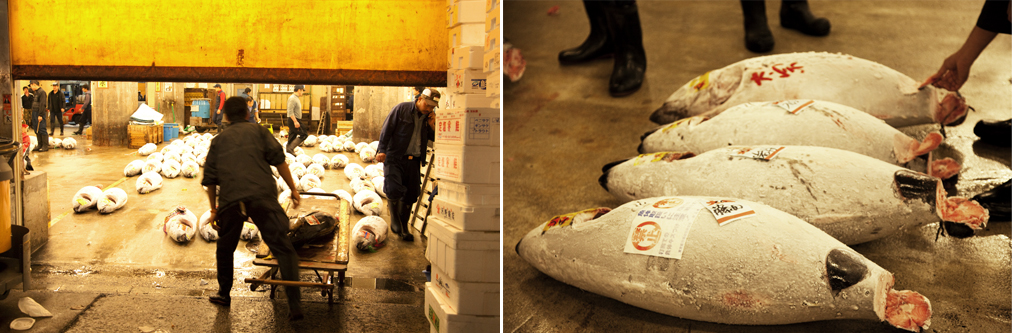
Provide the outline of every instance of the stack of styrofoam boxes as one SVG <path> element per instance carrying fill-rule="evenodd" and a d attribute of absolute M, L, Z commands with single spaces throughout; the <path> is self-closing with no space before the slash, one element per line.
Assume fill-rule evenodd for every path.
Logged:
<path fill-rule="evenodd" d="M 483 65 L 483 71 L 487 76 L 487 83 L 486 96 L 495 98 L 496 102 L 490 107 L 498 109 L 499 107 L 498 103 L 502 77 L 500 69 L 501 57 L 500 27 L 501 25 L 499 5 L 499 0 L 486 0 L 486 8 L 487 12 L 485 21 L 486 39 L 484 47 Z"/>
<path fill-rule="evenodd" d="M 428 241 L 425 255 L 431 264 L 431 282 L 426 284 L 425 310 L 432 332 L 498 332 L 500 319 L 500 244 L 499 168 L 500 116 L 498 108 L 498 84 L 494 97 L 487 94 L 487 75 L 483 58 L 486 33 L 487 3 L 480 0 L 448 0 L 447 25 L 449 29 L 448 80 L 447 93 L 436 112 L 434 177 L 438 178 L 438 193 L 432 203 L 432 212 L 426 230 Z"/>

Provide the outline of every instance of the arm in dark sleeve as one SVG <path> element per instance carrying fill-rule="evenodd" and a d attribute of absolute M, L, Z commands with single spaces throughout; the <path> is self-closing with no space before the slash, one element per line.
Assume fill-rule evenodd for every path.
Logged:
<path fill-rule="evenodd" d="M 62 111 L 66 106 L 65 95 L 61 92 L 60 92 L 58 97 L 58 107 L 56 111 Z"/>
<path fill-rule="evenodd" d="M 380 135 L 379 142 L 377 149 L 377 153 L 383 153 L 385 154 L 388 148 L 389 141 L 392 139 L 395 130 L 399 122 L 399 110 L 395 106 L 387 116 L 383 124 Z"/>
<path fill-rule="evenodd" d="M 986 1 L 977 20 L 976 26 L 980 28 L 991 32 L 1007 34 L 1012 33 L 1012 22 L 1009 21 L 1008 14 L 1010 0 L 1006 0 L 1002 1 Z"/>
<path fill-rule="evenodd" d="M 285 153 L 280 144 L 270 133 L 265 127 L 261 127 L 260 131 L 264 147 L 264 157 L 269 165 L 276 166 L 286 162 Z"/>
<path fill-rule="evenodd" d="M 208 151 L 203 169 L 204 178 L 201 181 L 201 185 L 209 187 L 220 184 L 219 179 L 217 173 L 218 171 L 216 167 L 216 145 L 212 143 L 208 150 Z"/>

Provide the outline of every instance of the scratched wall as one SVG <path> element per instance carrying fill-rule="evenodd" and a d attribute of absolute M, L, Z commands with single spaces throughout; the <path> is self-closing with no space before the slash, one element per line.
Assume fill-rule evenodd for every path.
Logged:
<path fill-rule="evenodd" d="M 23 76 L 46 75 L 44 66 L 81 66 L 86 67 L 133 66 L 146 67 L 147 71 L 135 71 L 139 76 L 152 75 L 152 69 L 171 67 L 233 69 L 263 69 L 340 70 L 364 71 L 352 73 L 367 79 L 383 73 L 444 72 L 448 39 L 444 21 L 446 4 L 441 0 L 387 0 L 267 1 L 215 2 L 186 0 L 157 2 L 136 0 L 96 3 L 91 1 L 13 0 L 10 4 L 12 59 L 16 74 Z M 206 75 L 214 71 L 192 70 L 195 75 Z M 299 75 L 311 77 L 313 72 L 301 71 Z M 65 68 L 67 73 L 76 68 Z"/>

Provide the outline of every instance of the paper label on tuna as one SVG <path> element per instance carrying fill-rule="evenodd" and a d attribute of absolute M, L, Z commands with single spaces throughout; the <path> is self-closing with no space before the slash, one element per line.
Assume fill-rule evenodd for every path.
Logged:
<path fill-rule="evenodd" d="M 625 253 L 648 255 L 676 259 L 681 259 L 689 230 L 700 210 L 699 202 L 692 200 L 687 200 L 679 198 L 668 198 L 659 201 L 639 211 L 632 221 L 631 229 L 624 248 Z"/>
<path fill-rule="evenodd" d="M 755 211 L 747 205 L 731 200 L 714 200 L 706 202 L 705 207 L 714 217 L 717 221 L 719 226 L 723 226 L 732 222 L 745 218 L 755 216 Z"/>
<path fill-rule="evenodd" d="M 792 114 L 797 114 L 811 106 L 815 102 L 812 100 L 787 100 L 771 103 L 774 105 L 782 108 Z"/>
<path fill-rule="evenodd" d="M 310 225 L 318 225 L 321 223 L 320 222 L 315 216 L 311 215 L 306 215 L 305 218 L 306 223 Z"/>
<path fill-rule="evenodd" d="M 679 152 L 660 152 L 658 153 L 646 154 L 642 154 L 636 157 L 632 165 L 637 166 L 641 164 L 655 162 L 663 161 L 668 162 L 680 159 L 687 154 Z"/>
<path fill-rule="evenodd" d="M 735 157 L 741 157 L 765 160 L 771 160 L 781 151 L 786 147 L 775 147 L 759 147 L 737 148 L 733 148 L 731 151 L 730 156 Z"/>
<path fill-rule="evenodd" d="M 598 208 L 594 208 L 576 212 L 557 216 L 553 217 L 544 227 L 542 232 L 547 231 L 552 228 L 559 227 L 569 226 L 577 215 L 585 213 L 594 213 L 598 212 Z"/>
<path fill-rule="evenodd" d="M 708 87 L 709 83 L 709 73 L 711 72 L 707 72 L 702 75 L 694 79 L 689 82 L 689 86 L 693 88 L 692 92 L 697 92 Z"/>
<path fill-rule="evenodd" d="M 662 133 L 665 133 L 687 122 L 693 118 L 691 118 L 691 117 L 678 120 L 667 126 L 662 129 Z"/>

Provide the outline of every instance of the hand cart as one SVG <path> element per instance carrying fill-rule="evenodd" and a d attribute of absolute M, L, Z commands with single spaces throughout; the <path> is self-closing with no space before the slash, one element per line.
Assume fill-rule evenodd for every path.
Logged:
<path fill-rule="evenodd" d="M 333 304 L 334 272 L 338 274 L 338 284 L 343 285 L 349 260 L 350 210 L 350 203 L 330 193 L 317 193 L 299 192 L 304 195 L 325 196 L 333 197 L 337 200 L 308 197 L 300 199 L 300 206 L 296 209 L 292 209 L 289 202 L 285 206 L 289 219 L 296 219 L 303 215 L 316 211 L 327 212 L 336 217 L 338 226 L 332 238 L 328 238 L 326 242 L 318 241 L 296 249 L 300 258 L 299 269 L 312 269 L 321 282 L 310 282 L 281 280 L 277 277 L 279 270 L 277 260 L 268 256 L 269 250 L 265 242 L 261 242 L 254 261 L 254 265 L 271 267 L 257 279 L 246 278 L 245 282 L 250 284 L 250 290 L 255 291 L 260 285 L 270 285 L 270 298 L 274 298 L 277 286 L 317 287 L 322 289 L 320 295 L 328 297 L 328 304 Z M 319 271 L 325 271 L 327 275 L 325 280 Z"/>

